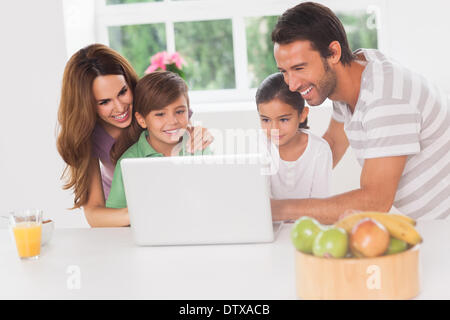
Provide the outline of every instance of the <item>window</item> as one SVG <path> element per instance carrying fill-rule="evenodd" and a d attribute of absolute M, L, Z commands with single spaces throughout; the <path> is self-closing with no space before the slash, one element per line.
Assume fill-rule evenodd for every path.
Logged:
<path fill-rule="evenodd" d="M 115 49 L 128 59 L 141 76 L 144 70 L 149 66 L 149 53 L 166 50 L 166 33 L 164 23 L 158 23 L 156 24 L 144 24 L 136 25 L 114 26 L 108 27 L 109 46 Z"/>
<path fill-rule="evenodd" d="M 186 72 L 186 78 L 191 90 L 232 89 L 236 87 L 233 48 L 232 19 L 224 19 L 222 20 L 201 21 L 187 22 L 180 22 L 174 23 L 175 41 L 175 47 L 187 61 Z"/>
<path fill-rule="evenodd" d="M 263 79 L 272 73 L 277 72 L 277 68 L 276 63 L 273 57 L 273 44 L 271 40 L 271 31 L 274 27 L 278 19 L 278 16 L 264 16 L 262 17 L 251 17 L 245 18 L 245 28 L 247 44 L 247 50 L 246 50 L 248 65 L 248 86 L 251 88 L 256 88 Z"/>
<path fill-rule="evenodd" d="M 151 56 L 160 51 L 179 51 L 188 64 L 184 68 L 193 103 L 239 101 L 253 101 L 256 86 L 269 74 L 277 71 L 270 34 L 280 14 L 301 1 L 282 0 L 97 0 L 95 4 L 95 42 L 105 43 L 120 52 L 132 63 L 138 74 L 142 76 L 149 64 Z M 381 33 L 379 26 L 379 14 L 384 5 L 384 0 L 341 1 L 337 0 L 320 1 L 335 11 L 345 26 L 352 49 L 363 47 L 380 48 Z M 65 0 L 70 3 L 75 0 Z"/>

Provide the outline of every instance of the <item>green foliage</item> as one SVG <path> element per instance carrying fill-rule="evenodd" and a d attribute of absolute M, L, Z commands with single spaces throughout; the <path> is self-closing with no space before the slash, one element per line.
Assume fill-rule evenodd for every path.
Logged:
<path fill-rule="evenodd" d="M 175 63 L 170 64 L 166 65 L 166 70 L 178 74 L 179 76 L 185 80 L 186 80 L 186 76 L 184 71 L 178 68 Z"/>
<path fill-rule="evenodd" d="M 267 17 L 246 18 L 247 55 L 248 59 L 248 68 L 249 86 L 252 88 L 258 87 L 261 82 L 270 74 L 277 72 L 277 68 L 275 60 L 273 56 L 273 44 L 271 40 L 271 33 L 278 19 L 278 16 L 265 16 Z"/>
<path fill-rule="evenodd" d="M 117 26 L 108 27 L 111 48 L 116 50 L 129 60 L 139 76 L 143 76 L 145 71 L 150 64 L 150 57 L 160 51 L 166 50 L 166 42 L 165 27 L 163 23 L 158 24 L 138 25 Z"/>
<path fill-rule="evenodd" d="M 190 89 L 200 89 L 202 90 L 235 88 L 235 79 L 233 50 L 232 27 L 231 20 L 216 20 L 212 21 L 181 22 L 174 24 L 175 32 L 176 49 L 186 61 L 187 65 L 183 68 Z"/>
<path fill-rule="evenodd" d="M 367 22 L 370 17 L 368 14 L 346 14 L 338 13 L 337 15 L 340 20 L 344 26 L 346 32 L 350 47 L 353 51 L 360 48 L 377 48 L 377 29 L 369 29 L 367 26 Z"/>

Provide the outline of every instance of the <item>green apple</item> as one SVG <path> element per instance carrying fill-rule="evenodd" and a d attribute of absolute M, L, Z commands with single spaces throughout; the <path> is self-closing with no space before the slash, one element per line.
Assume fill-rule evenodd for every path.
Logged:
<path fill-rule="evenodd" d="M 405 251 L 408 247 L 408 243 L 402 240 L 392 237 L 391 236 L 388 248 L 386 252 L 387 255 L 392 254 L 399 253 Z"/>
<path fill-rule="evenodd" d="M 291 231 L 291 239 L 296 249 L 302 252 L 307 253 L 312 253 L 312 249 L 314 240 L 318 233 L 322 230 L 321 226 L 319 222 L 313 218 L 307 217 L 301 217 L 295 222 Z"/>
<path fill-rule="evenodd" d="M 345 257 L 348 251 L 348 237 L 347 233 L 344 229 L 335 227 L 331 227 L 327 229 L 320 231 L 316 237 L 313 244 L 313 255 L 320 257 L 328 257 L 341 258 Z"/>

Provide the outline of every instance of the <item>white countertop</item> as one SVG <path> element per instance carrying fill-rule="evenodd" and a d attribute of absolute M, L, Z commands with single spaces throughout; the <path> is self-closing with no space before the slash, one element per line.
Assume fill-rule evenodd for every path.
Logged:
<path fill-rule="evenodd" d="M 0 299 L 195 299 L 247 299 L 251 300 L 276 299 L 296 299 L 294 260 L 294 248 L 290 241 L 290 233 L 291 224 L 285 224 L 275 242 L 266 244 L 226 245 L 156 247 L 138 247 L 133 244 L 130 228 L 86 229 L 56 229 L 50 243 L 41 249 L 41 257 L 34 261 L 21 261 L 17 256 L 16 249 L 11 240 L 8 230 L 0 230 Z M 422 285 L 418 299 L 450 299 L 450 221 L 420 221 L 417 226 L 424 239 L 421 249 Z"/>

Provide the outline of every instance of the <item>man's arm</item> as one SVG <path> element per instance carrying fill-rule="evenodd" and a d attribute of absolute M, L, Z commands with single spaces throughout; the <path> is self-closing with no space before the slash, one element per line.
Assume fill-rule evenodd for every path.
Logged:
<path fill-rule="evenodd" d="M 344 123 L 340 123 L 332 118 L 331 119 L 329 126 L 326 132 L 324 133 L 323 138 L 327 141 L 330 146 L 332 152 L 333 160 L 333 169 L 337 165 L 345 153 L 349 145 L 347 137 L 344 130 Z"/>
<path fill-rule="evenodd" d="M 295 220 L 302 216 L 310 216 L 315 218 L 320 222 L 326 224 L 331 224 L 337 221 L 340 215 L 347 210 L 376 211 L 385 212 L 389 211 L 392 206 L 400 179 L 405 165 L 407 156 L 397 156 L 393 157 L 389 157 L 370 159 L 366 159 L 361 174 L 361 185 L 360 189 L 355 190 L 331 197 L 323 199 L 305 199 L 271 200 L 273 220 Z"/>

